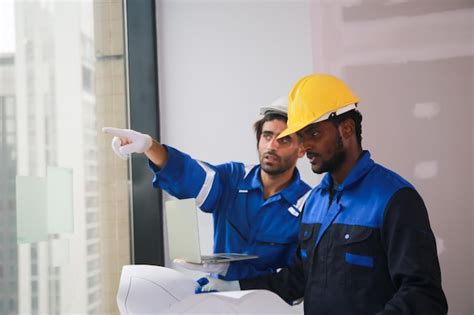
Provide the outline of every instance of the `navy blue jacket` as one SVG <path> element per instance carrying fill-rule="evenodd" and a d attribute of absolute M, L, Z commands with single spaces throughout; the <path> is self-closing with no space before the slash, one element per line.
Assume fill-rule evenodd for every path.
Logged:
<path fill-rule="evenodd" d="M 330 193 L 332 182 L 330 174 L 326 174 L 320 185 L 313 189 L 306 202 L 299 237 L 299 245 L 294 265 L 281 271 L 273 277 L 262 277 L 240 281 L 241 289 L 265 288 L 274 291 L 289 303 L 304 296 L 305 314 L 350 314 L 354 315 L 383 314 L 447 314 L 447 302 L 441 286 L 441 276 L 434 237 L 423 200 L 412 186 L 397 174 L 373 162 L 369 152 L 365 151 L 344 182 L 337 187 L 331 199 Z"/>
<path fill-rule="evenodd" d="M 214 228 L 214 253 L 242 253 L 258 255 L 258 259 L 234 262 L 230 266 L 224 279 L 229 280 L 251 278 L 261 275 L 276 272 L 277 268 L 282 268 L 292 264 L 298 241 L 298 233 L 301 219 L 300 214 L 304 202 L 309 194 L 310 187 L 300 179 L 299 173 L 296 169 L 292 181 L 285 189 L 265 200 L 263 198 L 263 188 L 260 179 L 260 166 L 253 166 L 247 167 L 241 163 L 231 162 L 215 166 L 193 159 L 188 155 L 169 146 L 165 146 L 169 155 L 168 163 L 160 170 L 150 162 L 149 164 L 155 175 L 153 182 L 154 187 L 160 187 L 179 199 L 190 198 L 196 198 L 196 202 L 200 209 L 213 214 Z"/>

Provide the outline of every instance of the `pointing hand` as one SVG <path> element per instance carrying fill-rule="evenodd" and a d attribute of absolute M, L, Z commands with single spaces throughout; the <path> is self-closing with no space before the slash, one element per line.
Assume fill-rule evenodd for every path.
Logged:
<path fill-rule="evenodd" d="M 149 150 L 152 145 L 153 140 L 149 135 L 145 134 L 129 129 L 124 129 L 109 127 L 105 127 L 101 130 L 106 133 L 114 136 L 112 143 L 112 148 L 116 155 L 125 160 L 129 157 L 131 153 L 143 153 L 148 150 Z"/>

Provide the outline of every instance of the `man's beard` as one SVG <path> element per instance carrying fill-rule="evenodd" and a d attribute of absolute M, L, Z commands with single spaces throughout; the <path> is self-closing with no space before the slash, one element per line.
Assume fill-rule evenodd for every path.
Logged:
<path fill-rule="evenodd" d="M 332 172 L 339 169 L 346 159 L 346 153 L 342 142 L 342 138 L 339 132 L 338 133 L 334 149 L 334 152 L 331 158 L 322 162 L 320 167 L 317 170 L 313 169 L 314 174 L 315 173 L 320 174 L 327 172 Z"/>
<path fill-rule="evenodd" d="M 292 167 L 292 163 L 289 157 L 286 159 L 282 158 L 282 157 L 270 152 L 266 152 L 260 159 L 260 165 L 262 170 L 266 173 L 270 175 L 278 175 L 282 174 Z M 271 163 L 275 165 L 270 166 L 264 163 L 264 156 L 268 154 L 273 155 L 277 160 L 278 161 Z"/>

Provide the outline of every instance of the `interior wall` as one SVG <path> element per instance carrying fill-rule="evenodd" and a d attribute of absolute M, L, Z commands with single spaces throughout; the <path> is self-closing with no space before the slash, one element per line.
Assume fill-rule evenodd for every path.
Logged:
<path fill-rule="evenodd" d="M 443 287 L 447 296 L 450 314 L 473 314 L 473 263 L 473 141 L 473 96 L 474 44 L 473 40 L 474 20 L 474 2 L 466 0 L 440 1 L 379 1 L 361 0 L 357 1 L 314 1 L 311 8 L 312 18 L 314 70 L 335 73 L 345 78 L 361 99 L 359 108 L 363 115 L 363 146 L 371 151 L 374 160 L 399 173 L 413 184 L 423 197 L 429 213 L 432 228 L 437 238 L 438 251 L 442 272 Z"/>

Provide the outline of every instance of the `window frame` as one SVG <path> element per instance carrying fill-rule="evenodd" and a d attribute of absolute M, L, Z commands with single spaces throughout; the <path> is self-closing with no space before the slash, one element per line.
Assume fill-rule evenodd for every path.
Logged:
<path fill-rule="evenodd" d="M 130 128 L 150 135 L 160 141 L 160 126 L 159 103 L 157 48 L 156 13 L 156 5 L 154 0 L 129 1 L 124 0 L 124 13 L 125 21 L 124 25 L 126 65 L 126 73 L 129 119 Z M 142 154 L 136 154 L 131 157 L 130 173 L 131 183 L 131 256 L 133 264 L 150 264 L 164 266 L 163 206 L 161 189 L 153 189 L 151 182 L 151 173 L 147 166 L 147 157 Z"/>

